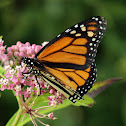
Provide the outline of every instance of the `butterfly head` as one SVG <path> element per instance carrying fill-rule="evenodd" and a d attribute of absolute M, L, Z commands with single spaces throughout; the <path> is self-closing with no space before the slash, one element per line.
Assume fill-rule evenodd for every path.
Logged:
<path fill-rule="evenodd" d="M 42 69 L 43 68 L 43 64 L 38 61 L 38 60 L 34 58 L 22 57 L 21 62 L 24 62 L 22 63 L 26 64 L 27 67 L 34 68 Z"/>
<path fill-rule="evenodd" d="M 25 63 L 28 67 L 33 67 L 34 65 L 35 64 L 31 61 L 33 60 L 27 57 L 22 57 L 21 62 Z"/>

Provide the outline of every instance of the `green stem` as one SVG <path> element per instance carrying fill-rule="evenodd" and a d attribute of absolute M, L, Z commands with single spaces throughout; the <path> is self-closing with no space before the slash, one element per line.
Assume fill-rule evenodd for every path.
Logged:
<path fill-rule="evenodd" d="M 28 109 L 28 105 L 31 99 L 32 98 L 27 99 L 24 103 L 23 97 L 22 96 L 18 94 L 18 96 L 16 96 L 16 97 L 18 104 L 19 108 L 15 116 L 13 117 L 15 117 L 13 121 L 13 123 L 10 123 L 11 122 L 11 118 L 9 121 L 6 126 L 10 126 L 10 124 L 13 124 L 11 125 L 14 126 L 18 126 L 16 125 L 20 122 L 18 121 L 21 120 L 22 115 L 26 108 L 27 109 Z M 33 95 L 30 96 L 33 97 Z M 13 92 L 14 92 L 14 91 L 13 90 Z"/>
<path fill-rule="evenodd" d="M 23 107 L 20 99 L 19 96 L 16 96 L 18 103 L 19 108 L 17 112 L 17 114 L 15 120 L 13 122 L 12 126 L 17 126 L 17 124 L 21 116 L 22 111 L 23 111 L 22 107 Z"/>
<path fill-rule="evenodd" d="M 20 108 L 19 109 L 16 116 L 15 120 L 13 122 L 12 126 L 17 126 L 17 124 L 21 116 L 21 114 L 23 110 Z"/>
<path fill-rule="evenodd" d="M 16 97 L 18 104 L 19 108 L 23 107 L 22 106 L 22 105 L 21 101 L 20 96 L 16 96 Z"/>
<path fill-rule="evenodd" d="M 12 126 L 17 126 L 17 124 L 21 116 L 23 111 L 24 111 L 23 108 L 23 107 L 27 108 L 27 106 L 24 102 L 22 98 L 22 96 L 16 96 L 19 108 L 19 110 L 17 112 L 16 118 L 14 120 Z M 27 100 L 27 104 L 30 102 L 31 98 Z"/>

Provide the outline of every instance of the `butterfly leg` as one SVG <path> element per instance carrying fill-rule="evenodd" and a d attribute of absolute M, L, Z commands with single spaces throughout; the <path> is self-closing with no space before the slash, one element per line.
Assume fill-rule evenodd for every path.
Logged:
<path fill-rule="evenodd" d="M 39 95 L 41 95 L 41 89 L 40 84 L 37 78 L 37 75 L 35 75 L 35 78 L 39 86 Z"/>
<path fill-rule="evenodd" d="M 40 84 L 38 80 L 36 75 L 35 74 L 35 78 L 39 86 L 40 89 Z"/>
<path fill-rule="evenodd" d="M 27 80 L 27 76 L 24 76 L 30 74 L 30 72 L 25 72 L 27 73 L 22 72 L 22 74 Z"/>
<path fill-rule="evenodd" d="M 25 73 L 26 69 L 25 67 L 25 69 L 22 73 L 23 76 L 31 73 L 29 72 L 31 71 L 26 72 Z M 26 78 L 27 78 L 27 77 L 26 76 Z"/>

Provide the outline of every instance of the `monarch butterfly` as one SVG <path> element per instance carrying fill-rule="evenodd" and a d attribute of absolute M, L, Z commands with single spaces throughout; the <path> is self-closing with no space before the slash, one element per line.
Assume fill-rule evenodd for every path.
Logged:
<path fill-rule="evenodd" d="M 52 86 L 56 89 L 58 90 L 68 98 L 74 103 L 76 102 L 76 99 L 80 99 L 79 100 L 83 99 L 83 95 L 87 93 L 92 87 L 93 84 L 96 79 L 97 73 L 94 56 L 95 57 L 96 55 L 98 46 L 102 37 L 103 37 L 104 33 L 106 29 L 107 22 L 105 18 L 103 17 L 97 16 L 81 22 L 69 28 L 60 34 L 52 40 L 36 54 L 35 58 L 31 59 L 32 58 L 23 57 L 22 60 L 30 69 L 30 72 L 37 76 L 35 77 L 40 76 Z"/>

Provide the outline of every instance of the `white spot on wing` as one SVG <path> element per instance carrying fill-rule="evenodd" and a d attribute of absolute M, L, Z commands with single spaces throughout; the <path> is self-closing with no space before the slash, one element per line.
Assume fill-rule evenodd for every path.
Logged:
<path fill-rule="evenodd" d="M 90 50 L 93 50 L 93 48 L 90 48 Z"/>
<path fill-rule="evenodd" d="M 72 98 L 74 97 L 70 97 L 70 100 L 74 99 Z"/>
<path fill-rule="evenodd" d="M 60 35 L 57 35 L 58 38 L 61 34 L 58 34 Z"/>
<path fill-rule="evenodd" d="M 77 28 L 78 26 L 78 24 L 77 24 L 73 27 Z"/>
<path fill-rule="evenodd" d="M 95 18 L 96 21 L 98 21 L 98 18 Z"/>
<path fill-rule="evenodd" d="M 88 45 L 92 46 L 94 44 L 91 43 Z"/>
<path fill-rule="evenodd" d="M 74 35 L 77 37 L 82 36 L 80 35 L 82 34 L 78 33 Z"/>
<path fill-rule="evenodd" d="M 68 29 L 65 31 L 67 33 L 72 30 L 70 29 Z"/>
<path fill-rule="evenodd" d="M 82 32 L 83 31 L 86 31 L 86 27 L 81 27 Z"/>
<path fill-rule="evenodd" d="M 95 41 L 96 39 L 97 38 L 92 38 L 92 41 Z"/>
<path fill-rule="evenodd" d="M 102 24 L 102 21 L 99 21 L 99 24 Z"/>
<path fill-rule="evenodd" d="M 92 17 L 92 19 L 95 19 L 95 17 Z"/>
<path fill-rule="evenodd" d="M 91 37 L 95 34 L 91 31 L 88 31 L 87 33 L 89 38 L 90 37 Z"/>
<path fill-rule="evenodd" d="M 74 30 L 69 33 L 71 34 L 75 34 L 76 32 L 76 30 Z"/>
<path fill-rule="evenodd" d="M 83 24 L 81 25 L 80 26 L 80 27 L 84 27 L 84 24 Z"/>

